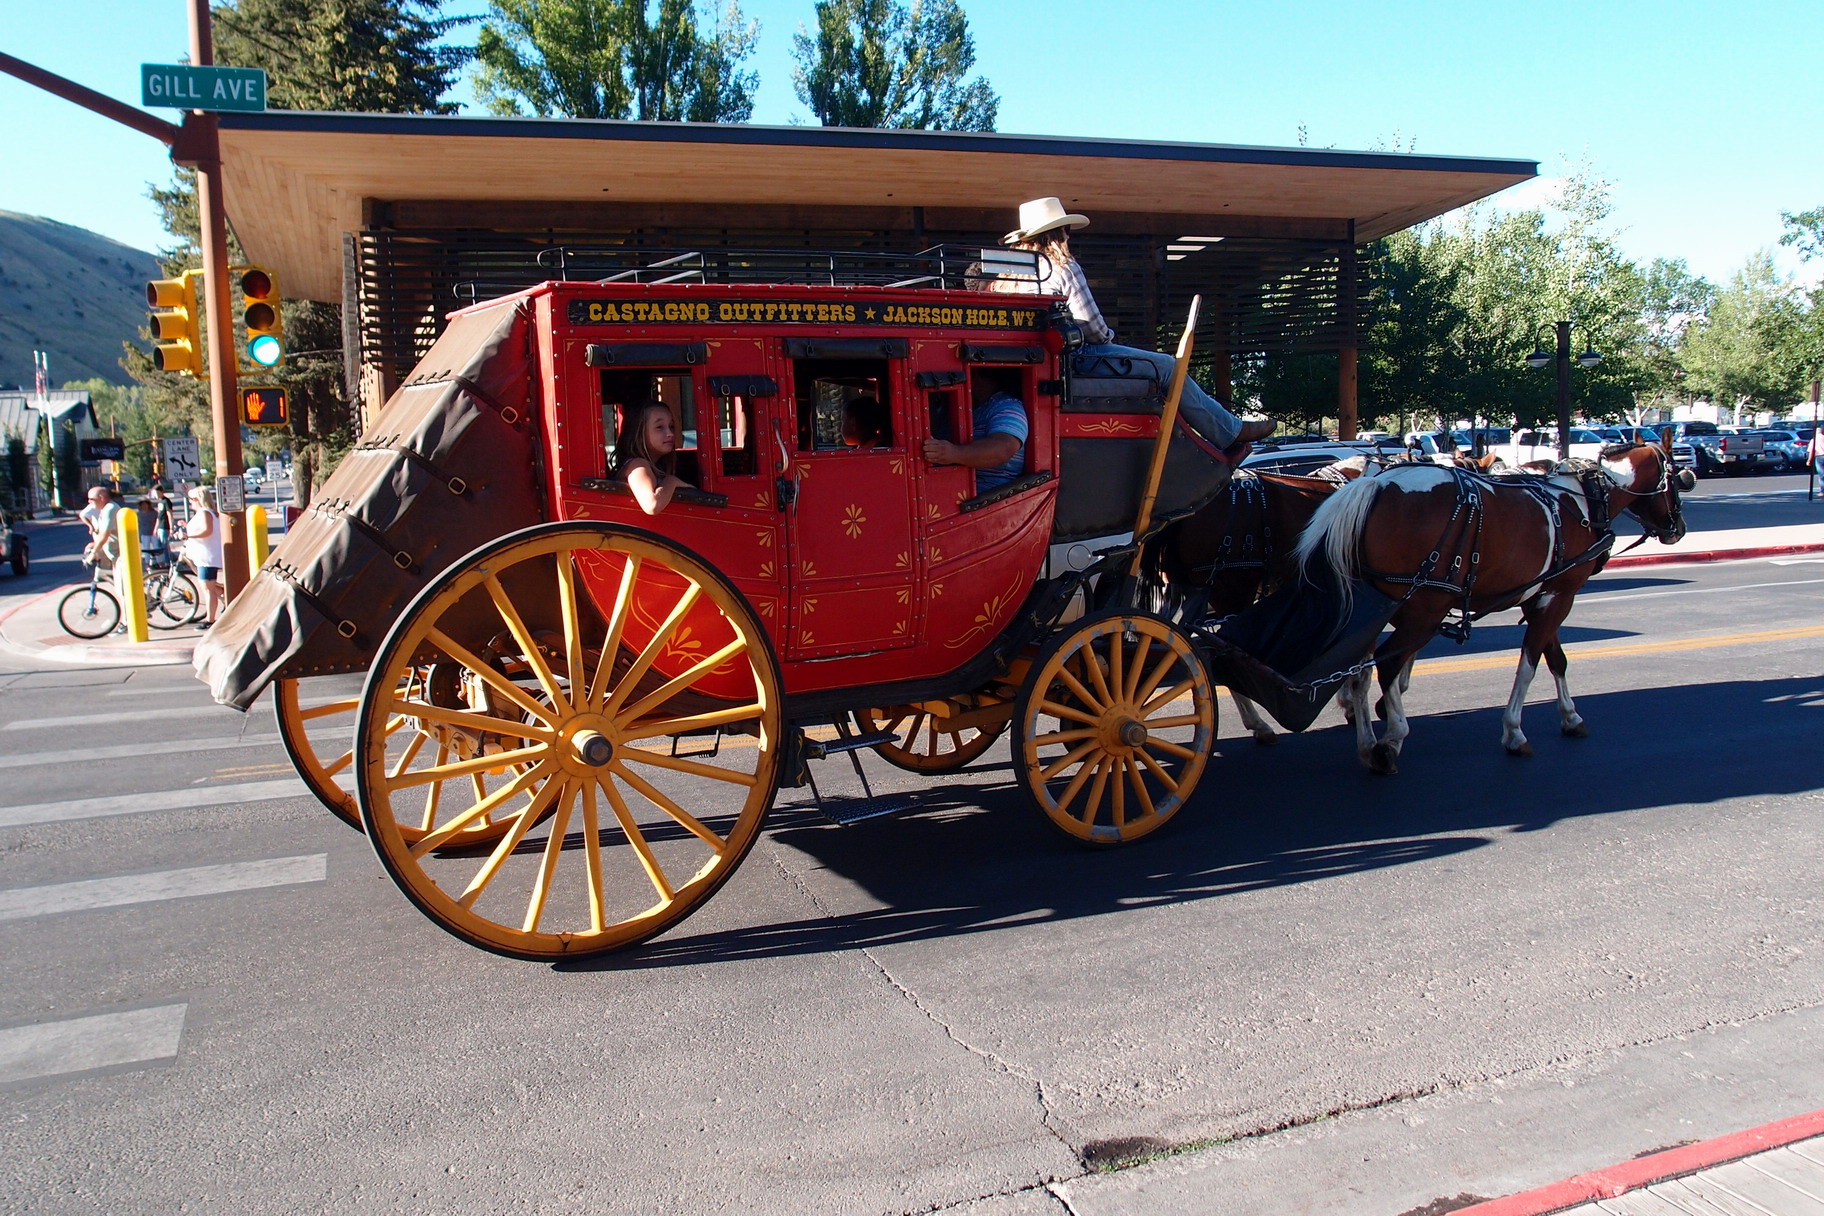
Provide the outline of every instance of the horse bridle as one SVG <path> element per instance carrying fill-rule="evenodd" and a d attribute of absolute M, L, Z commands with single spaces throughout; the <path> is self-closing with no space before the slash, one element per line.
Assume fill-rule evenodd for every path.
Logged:
<path fill-rule="evenodd" d="M 1695 485 L 1695 478 L 1686 470 L 1677 468 L 1669 450 L 1657 444 L 1635 443 L 1624 448 L 1605 449 L 1605 458 L 1613 459 L 1643 447 L 1651 448 L 1660 454 L 1661 464 L 1656 484 L 1648 491 L 1636 491 L 1629 487 L 1621 488 L 1638 502 L 1668 495 L 1675 480 L 1680 490 L 1689 490 Z M 1635 502 L 1624 508 L 1638 520 L 1647 531 L 1620 552 L 1625 553 L 1645 543 L 1649 536 L 1669 545 L 1686 535 L 1681 496 L 1670 493 L 1667 530 L 1663 531 L 1653 527 L 1634 510 Z"/>

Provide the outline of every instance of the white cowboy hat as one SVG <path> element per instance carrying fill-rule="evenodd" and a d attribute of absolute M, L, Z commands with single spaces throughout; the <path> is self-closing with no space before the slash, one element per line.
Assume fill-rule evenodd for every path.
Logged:
<path fill-rule="evenodd" d="M 1059 197 L 1046 197 L 1022 203 L 1019 209 L 1019 227 L 1003 237 L 1002 244 L 1011 245 L 1059 227 L 1079 228 L 1089 223 L 1088 218 L 1080 214 L 1066 213 Z"/>

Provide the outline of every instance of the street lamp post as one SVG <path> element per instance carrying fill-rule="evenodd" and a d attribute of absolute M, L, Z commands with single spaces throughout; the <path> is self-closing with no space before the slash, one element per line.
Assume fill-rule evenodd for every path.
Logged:
<path fill-rule="evenodd" d="M 1559 459 L 1569 459 L 1571 334 L 1573 323 L 1567 319 L 1554 323 L 1556 346 L 1555 356 L 1547 353 L 1541 346 L 1525 359 L 1529 366 L 1540 370 L 1555 360 L 1557 373 L 1557 427 Z M 1586 332 L 1586 350 L 1575 358 L 1579 366 L 1590 368 L 1599 364 L 1603 357 L 1592 348 Z"/>

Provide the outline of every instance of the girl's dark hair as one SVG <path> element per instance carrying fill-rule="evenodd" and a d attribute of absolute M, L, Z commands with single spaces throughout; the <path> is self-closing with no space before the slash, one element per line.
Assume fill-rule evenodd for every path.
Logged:
<path fill-rule="evenodd" d="M 648 417 L 655 410 L 670 413 L 670 407 L 655 399 L 651 399 L 625 413 L 615 448 L 615 470 L 623 470 L 635 459 L 645 459 L 661 473 L 672 473 L 675 462 L 675 452 L 655 457 L 647 448 L 644 432 Z"/>

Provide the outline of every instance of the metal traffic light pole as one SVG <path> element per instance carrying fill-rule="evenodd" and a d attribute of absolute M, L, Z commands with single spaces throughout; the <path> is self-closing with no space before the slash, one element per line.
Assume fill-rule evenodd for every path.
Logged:
<path fill-rule="evenodd" d="M 243 468 L 240 429 L 237 356 L 235 347 L 226 218 L 217 114 L 192 112 L 185 128 L 197 138 L 190 159 L 197 177 L 211 405 L 214 435 L 214 456 L 217 475 L 239 475 Z M 248 536 L 239 521 L 218 510 L 224 551 L 223 575 L 228 600 L 232 600 L 248 582 Z M 191 63 L 197 66 L 213 66 L 213 40 L 209 0 L 190 0 Z"/>

